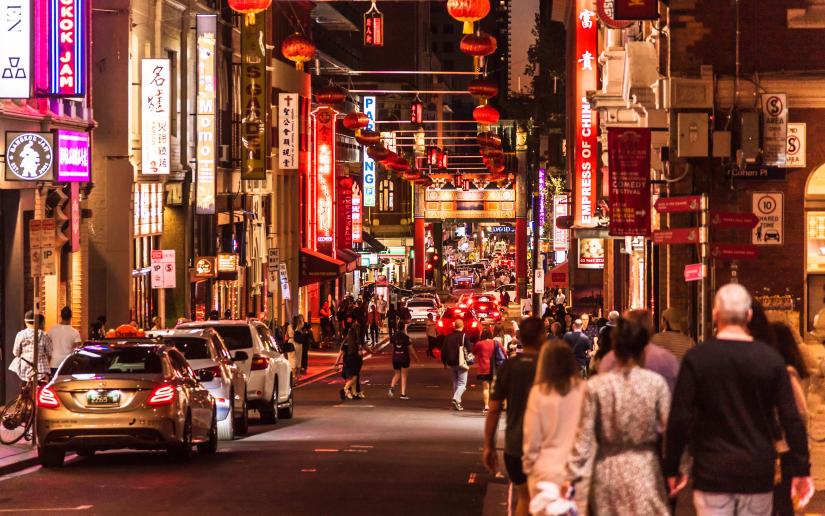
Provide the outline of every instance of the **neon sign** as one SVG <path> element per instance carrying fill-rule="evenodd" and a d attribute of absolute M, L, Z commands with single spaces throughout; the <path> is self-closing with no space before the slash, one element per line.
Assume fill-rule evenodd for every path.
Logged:
<path fill-rule="evenodd" d="M 368 207 L 374 207 L 376 204 L 376 171 L 375 162 L 366 154 L 366 147 L 363 147 L 363 206 Z M 372 96 L 363 97 L 363 111 L 369 119 L 371 123 L 366 128 L 370 130 L 375 130 L 376 101 L 376 97 Z"/>
<path fill-rule="evenodd" d="M 334 247 L 334 219 L 333 215 L 334 203 L 335 127 L 336 111 L 329 107 L 322 107 L 313 112 L 314 144 L 314 167 L 316 190 L 315 196 L 316 222 L 316 246 L 319 252 L 332 256 Z"/>
<path fill-rule="evenodd" d="M 217 15 L 196 15 L 197 65 L 197 103 L 196 120 L 197 130 L 196 161 L 197 165 L 196 188 L 196 214 L 215 214 L 216 177 L 215 175 L 216 147 L 216 43 Z"/>
<path fill-rule="evenodd" d="M 86 30 L 86 0 L 49 0 L 49 94 L 54 95 L 77 97 L 85 95 L 86 69 L 86 40 L 90 38 Z"/>
<path fill-rule="evenodd" d="M 575 198 L 574 224 L 581 227 L 591 227 L 595 225 L 596 189 L 597 121 L 597 113 L 593 111 L 587 98 L 587 91 L 597 90 L 597 19 L 593 0 L 576 0 L 576 25 L 575 34 L 576 44 L 574 97 L 575 113 L 575 150 L 574 154 Z"/>

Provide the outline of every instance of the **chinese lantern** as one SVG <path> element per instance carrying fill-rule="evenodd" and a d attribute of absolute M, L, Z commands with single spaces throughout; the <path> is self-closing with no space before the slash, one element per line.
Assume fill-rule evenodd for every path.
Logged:
<path fill-rule="evenodd" d="M 488 158 L 502 158 L 504 154 L 500 148 L 489 147 L 481 148 L 481 155 Z"/>
<path fill-rule="evenodd" d="M 386 159 L 390 152 L 387 148 L 379 144 L 368 147 L 367 152 L 368 156 L 375 161 L 379 161 L 380 162 Z"/>
<path fill-rule="evenodd" d="M 316 49 L 315 45 L 304 36 L 296 32 L 285 39 L 281 46 L 281 51 L 284 57 L 294 62 L 297 70 L 302 71 L 304 68 L 304 63 L 311 60 L 315 57 Z"/>
<path fill-rule="evenodd" d="M 500 148 L 502 144 L 500 137 L 495 134 L 491 132 L 482 132 L 477 134 L 477 141 L 480 147 L 495 147 Z"/>
<path fill-rule="evenodd" d="M 473 32 L 473 23 L 482 19 L 488 15 L 490 11 L 490 5 L 489 0 L 447 0 L 447 12 L 455 19 L 464 23 L 463 30 L 463 34 L 469 34 Z"/>
<path fill-rule="evenodd" d="M 379 47 L 383 46 L 384 38 L 384 30 L 383 15 L 378 9 L 374 0 L 372 1 L 371 8 L 363 15 L 364 33 L 364 45 L 370 47 Z"/>
<path fill-rule="evenodd" d="M 415 124 L 423 124 L 423 113 L 424 103 L 417 99 L 411 103 L 410 112 L 410 123 Z"/>
<path fill-rule="evenodd" d="M 385 166 L 390 166 L 398 160 L 400 159 L 398 155 L 398 154 L 393 151 L 389 150 L 387 156 L 382 160 L 378 160 Z"/>
<path fill-rule="evenodd" d="M 267 9 L 271 4 L 272 0 L 229 0 L 228 5 L 234 11 L 245 15 L 245 26 L 255 25 L 255 14 L 259 13 Z"/>
<path fill-rule="evenodd" d="M 369 125 L 370 121 L 367 115 L 363 113 L 357 112 L 346 114 L 343 120 L 343 125 L 346 129 L 351 130 L 359 130 L 365 128 Z"/>
<path fill-rule="evenodd" d="M 483 64 L 481 59 L 495 52 L 497 48 L 497 42 L 494 37 L 482 31 L 479 31 L 474 34 L 468 34 L 462 37 L 460 44 L 460 50 L 464 53 L 473 56 L 474 68 L 477 72 Z"/>
<path fill-rule="evenodd" d="M 320 104 L 330 106 L 341 104 L 346 100 L 347 95 L 347 91 L 341 87 L 333 84 L 330 84 L 319 89 L 315 94 L 316 101 Z"/>
<path fill-rule="evenodd" d="M 377 131 L 369 130 L 361 130 L 360 133 L 355 136 L 357 142 L 362 145 L 368 146 L 374 146 L 380 143 L 380 135 Z"/>
<path fill-rule="evenodd" d="M 497 96 L 499 93 L 499 87 L 497 83 L 489 79 L 483 78 L 485 79 L 476 79 L 471 82 L 468 87 L 469 94 L 487 99 Z"/>
<path fill-rule="evenodd" d="M 399 157 L 396 160 L 389 164 L 390 168 L 397 172 L 405 172 L 410 170 L 410 164 L 405 158 Z"/>
<path fill-rule="evenodd" d="M 492 125 L 498 123 L 500 115 L 498 111 L 492 106 L 485 104 L 476 107 L 473 112 L 473 118 L 480 124 Z"/>

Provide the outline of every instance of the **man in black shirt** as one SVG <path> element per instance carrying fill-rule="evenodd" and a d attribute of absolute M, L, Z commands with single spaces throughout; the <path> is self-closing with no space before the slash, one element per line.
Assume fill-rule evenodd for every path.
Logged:
<path fill-rule="evenodd" d="M 514 486 L 517 499 L 516 516 L 527 516 L 529 512 L 529 495 L 526 476 L 522 469 L 522 448 L 523 420 L 529 393 L 533 384 L 538 360 L 539 349 L 546 339 L 543 321 L 536 317 L 530 317 L 522 320 L 519 326 L 519 336 L 524 351 L 505 361 L 498 371 L 490 396 L 489 410 L 485 424 L 485 436 L 483 454 L 483 461 L 486 467 L 494 475 L 497 467 L 496 438 L 498 422 L 505 400 L 507 405 L 504 459 L 507 473 Z"/>
<path fill-rule="evenodd" d="M 453 386 L 452 403 L 454 409 L 458 411 L 464 411 L 463 407 L 461 403 L 463 394 L 466 388 L 469 367 L 466 364 L 462 366 L 462 360 L 461 353 L 466 353 L 467 340 L 463 331 L 464 326 L 462 318 L 454 320 L 454 331 L 445 337 L 441 352 L 442 363 L 447 367 L 451 369 L 451 378 Z"/>
<path fill-rule="evenodd" d="M 563 338 L 571 348 L 574 353 L 576 361 L 580 369 L 582 377 L 586 379 L 589 365 L 590 355 L 593 345 L 592 341 L 582 330 L 584 322 L 580 319 L 576 319 L 572 325 L 572 330 L 565 334 Z"/>
<path fill-rule="evenodd" d="M 763 343 L 753 341 L 746 328 L 751 315 L 751 298 L 746 289 L 739 284 L 728 284 L 719 289 L 714 300 L 713 318 L 717 328 L 716 338 L 689 351 L 683 360 L 674 393 L 667 429 L 664 468 L 673 497 L 683 488 L 688 478 L 678 473 L 683 451 L 689 447 L 694 458 L 692 471 L 694 492 L 693 501 L 699 516 L 722 514 L 718 508 L 724 506 L 731 508 L 723 514 L 771 515 L 775 469 L 775 441 L 779 438 L 775 423 L 777 417 L 789 449 L 789 470 L 793 479 L 792 486 L 800 508 L 804 508 L 813 493 L 806 431 L 797 409 L 785 364 L 780 355 Z"/>

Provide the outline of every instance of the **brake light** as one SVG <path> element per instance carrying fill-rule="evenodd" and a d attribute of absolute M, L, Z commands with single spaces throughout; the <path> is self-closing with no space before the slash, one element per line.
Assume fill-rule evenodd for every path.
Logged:
<path fill-rule="evenodd" d="M 254 355 L 252 360 L 251 369 L 252 371 L 259 370 L 263 370 L 267 368 L 269 361 L 267 357 L 259 355 Z"/>
<path fill-rule="evenodd" d="M 175 387 L 169 384 L 161 384 L 154 388 L 152 392 L 151 392 L 147 401 L 147 405 L 152 406 L 161 406 L 170 405 L 174 400 L 176 392 Z"/>
<path fill-rule="evenodd" d="M 462 303 L 457 306 L 460 308 L 467 308 L 467 305 L 464 303 Z"/>
<path fill-rule="evenodd" d="M 217 365 L 215 366 L 201 369 L 198 371 L 207 371 L 211 372 L 214 376 L 215 378 L 219 378 L 222 377 L 222 371 L 221 366 Z"/>
<path fill-rule="evenodd" d="M 471 328 L 475 328 L 478 327 L 478 323 L 477 321 L 473 321 L 471 324 Z"/>
<path fill-rule="evenodd" d="M 41 408 L 58 408 L 60 404 L 59 403 L 57 396 L 54 390 L 49 387 L 44 386 L 39 390 L 37 398 L 37 406 Z"/>
<path fill-rule="evenodd" d="M 443 328 L 444 324 L 443 320 L 439 320 L 437 324 L 438 324 L 438 326 Z"/>

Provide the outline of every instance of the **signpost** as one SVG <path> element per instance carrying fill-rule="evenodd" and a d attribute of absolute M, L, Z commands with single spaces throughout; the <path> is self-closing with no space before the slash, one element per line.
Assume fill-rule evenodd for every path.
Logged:
<path fill-rule="evenodd" d="M 30 274 L 34 279 L 44 275 L 56 275 L 55 258 L 54 254 L 56 225 L 54 219 L 30 220 L 29 227 L 30 249 Z"/>
<path fill-rule="evenodd" d="M 707 242 L 707 233 L 705 228 L 671 228 L 673 229 L 660 230 L 653 232 L 653 242 L 657 244 L 673 245 L 674 244 L 702 244 Z"/>
<path fill-rule="evenodd" d="M 695 195 L 693 196 L 671 197 L 659 197 L 654 204 L 654 208 L 660 213 L 688 213 L 701 211 L 704 207 L 703 199 L 701 195 Z"/>
<path fill-rule="evenodd" d="M 151 254 L 151 287 L 155 289 L 176 288 L 176 275 L 175 250 L 153 250 Z"/>
<path fill-rule="evenodd" d="M 274 295 L 277 289 L 280 258 L 279 252 L 279 248 L 273 247 L 268 249 L 268 261 L 267 265 L 268 277 L 268 291 Z"/>
<path fill-rule="evenodd" d="M 756 227 L 759 222 L 759 218 L 752 213 L 723 212 L 715 211 L 710 211 L 710 222 L 712 226 L 725 227 L 743 227 L 752 228 Z"/>

